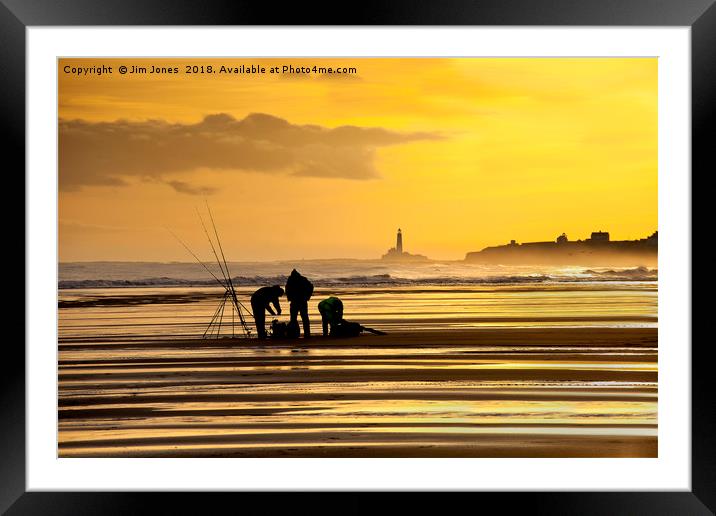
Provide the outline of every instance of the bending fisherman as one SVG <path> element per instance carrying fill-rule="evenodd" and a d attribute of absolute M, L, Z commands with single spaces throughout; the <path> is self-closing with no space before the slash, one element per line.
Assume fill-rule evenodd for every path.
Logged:
<path fill-rule="evenodd" d="M 321 301 L 318 305 L 318 309 L 322 319 L 323 335 L 324 337 L 329 335 L 329 327 L 330 329 L 330 335 L 334 335 L 335 333 L 336 326 L 342 322 L 343 318 L 343 303 L 339 298 L 331 296 Z"/>
<path fill-rule="evenodd" d="M 260 287 L 251 297 L 251 305 L 259 339 L 266 339 L 265 316 L 266 310 L 272 315 L 281 314 L 281 309 L 278 298 L 284 295 L 284 291 L 280 286 Z M 272 308 L 271 303 L 276 308 L 276 314 Z"/>

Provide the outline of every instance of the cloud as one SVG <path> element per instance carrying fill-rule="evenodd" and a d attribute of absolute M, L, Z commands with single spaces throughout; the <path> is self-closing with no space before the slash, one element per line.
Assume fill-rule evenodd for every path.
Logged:
<path fill-rule="evenodd" d="M 166 179 L 171 175 L 201 168 L 290 174 L 300 176 L 355 179 L 359 180 L 379 177 L 374 162 L 375 150 L 380 147 L 443 138 L 439 134 L 428 132 L 398 132 L 376 127 L 370 128 L 351 126 L 328 128 L 316 125 L 296 125 L 273 115 L 254 113 L 240 120 L 224 113 L 209 115 L 197 124 L 173 124 L 162 120 L 98 122 L 79 120 L 59 120 L 59 181 L 61 190 L 73 190 L 92 185 L 125 185 L 128 178 L 155 179 L 167 183 L 180 193 L 204 194 L 207 187 L 196 187 L 182 181 Z"/>
<path fill-rule="evenodd" d="M 210 195 L 217 192 L 216 188 L 207 187 L 193 186 L 185 182 L 176 180 L 170 180 L 165 183 L 171 186 L 176 192 L 192 195 Z"/>

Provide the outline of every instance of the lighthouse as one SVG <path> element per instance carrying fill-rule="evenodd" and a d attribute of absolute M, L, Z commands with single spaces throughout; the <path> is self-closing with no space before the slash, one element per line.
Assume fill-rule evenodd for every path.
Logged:
<path fill-rule="evenodd" d="M 398 261 L 404 262 L 427 261 L 428 259 L 426 256 L 404 252 L 403 247 L 402 232 L 400 228 L 398 228 L 396 238 L 396 245 L 388 250 L 382 257 L 383 260 Z"/>

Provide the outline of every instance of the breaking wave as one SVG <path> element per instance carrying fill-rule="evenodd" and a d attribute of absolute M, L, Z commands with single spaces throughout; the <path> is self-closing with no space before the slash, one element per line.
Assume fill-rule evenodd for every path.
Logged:
<path fill-rule="evenodd" d="M 630 269 L 612 270 L 585 270 L 584 273 L 599 277 L 603 277 L 623 279 L 633 279 L 656 280 L 657 274 L 657 269 L 649 269 L 646 267 L 641 266 Z"/>
<path fill-rule="evenodd" d="M 477 277 L 451 276 L 436 276 L 413 278 L 394 276 L 390 274 L 358 275 L 331 277 L 323 277 L 310 276 L 311 280 L 316 287 L 326 287 L 425 286 L 459 286 L 501 284 L 521 284 L 557 282 L 657 281 L 657 270 L 642 267 L 632 269 L 616 270 L 585 270 L 578 273 L 562 274 L 490 275 Z M 192 279 L 169 277 L 151 277 L 134 279 L 83 279 L 59 280 L 58 287 L 62 289 L 115 288 L 140 287 L 190 287 L 217 286 L 217 282 L 213 278 L 203 279 Z M 237 287 L 244 287 L 285 284 L 287 276 L 273 276 L 258 275 L 254 276 L 232 276 L 232 283 Z"/>

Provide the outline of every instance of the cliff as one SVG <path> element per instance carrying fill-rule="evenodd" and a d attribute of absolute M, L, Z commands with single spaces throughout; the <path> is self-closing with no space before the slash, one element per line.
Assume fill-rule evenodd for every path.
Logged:
<path fill-rule="evenodd" d="M 656 266 L 658 253 L 658 232 L 644 239 L 623 241 L 608 241 L 608 233 L 593 233 L 593 239 L 568 241 L 564 234 L 554 242 L 535 242 L 519 244 L 513 241 L 507 245 L 488 247 L 480 251 L 467 253 L 465 261 L 472 263 L 515 265 L 528 264 L 559 265 L 624 266 L 641 265 Z"/>

